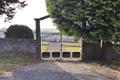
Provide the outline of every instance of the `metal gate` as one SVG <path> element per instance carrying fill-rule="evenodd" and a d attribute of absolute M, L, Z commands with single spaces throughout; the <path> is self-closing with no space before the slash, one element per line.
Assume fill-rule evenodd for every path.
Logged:
<path fill-rule="evenodd" d="M 57 60 L 63 59 L 62 60 L 64 59 L 65 60 L 80 60 L 81 58 L 81 41 L 79 40 L 75 40 L 71 37 L 64 35 L 62 35 L 59 31 L 51 29 L 47 30 L 49 29 L 45 30 L 41 30 L 41 57 L 42 59 L 46 59 L 50 60 L 50 59 L 54 60 L 58 59 Z"/>
<path fill-rule="evenodd" d="M 77 41 L 75 40 L 71 37 L 64 35 L 62 35 L 59 31 L 55 30 L 51 30 L 53 29 L 49 30 L 48 29 L 46 30 L 41 30 L 40 25 L 40 21 L 50 17 L 48 14 L 47 16 L 46 16 L 39 18 L 35 19 L 36 23 L 36 54 L 38 57 L 39 55 L 41 59 L 48 59 L 46 60 L 53 59 L 51 60 L 55 59 L 59 60 L 63 59 L 62 60 L 64 59 L 67 60 L 65 59 L 70 60 L 68 59 L 73 60 L 80 60 L 81 58 L 81 41 L 79 40 Z"/>

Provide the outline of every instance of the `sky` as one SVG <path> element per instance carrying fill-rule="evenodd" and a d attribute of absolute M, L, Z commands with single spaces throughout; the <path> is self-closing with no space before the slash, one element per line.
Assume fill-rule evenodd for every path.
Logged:
<path fill-rule="evenodd" d="M 23 9 L 18 11 L 17 12 L 14 18 L 8 23 L 6 23 L 3 21 L 4 17 L 0 18 L 0 29 L 3 28 L 7 28 L 10 26 L 8 25 L 15 24 L 23 24 L 28 26 L 32 29 L 35 30 L 35 23 L 34 18 L 38 18 L 48 15 L 46 8 L 46 5 L 45 0 L 27 0 L 28 5 Z M 55 29 L 57 28 L 53 25 L 52 20 L 53 19 L 48 18 L 48 19 L 41 21 L 41 23 L 40 24 L 42 29 Z"/>

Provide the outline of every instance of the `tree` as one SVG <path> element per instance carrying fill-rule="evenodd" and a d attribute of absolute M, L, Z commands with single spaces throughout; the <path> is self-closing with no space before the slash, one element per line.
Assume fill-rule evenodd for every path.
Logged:
<path fill-rule="evenodd" d="M 113 42 L 113 41 L 117 42 L 119 41 L 120 43 L 120 4 L 119 6 L 120 2 L 119 0 L 46 0 L 47 4 L 47 9 L 49 13 L 53 19 L 54 22 L 63 33 L 68 35 L 78 37 L 78 38 L 81 37 L 86 41 L 106 42 Z"/>
<path fill-rule="evenodd" d="M 26 6 L 27 4 L 26 5 L 25 1 L 13 0 L 0 0 L 0 15 L 3 15 L 4 14 L 8 16 L 8 19 L 12 19 L 16 12 L 16 8 L 22 8 Z"/>
<path fill-rule="evenodd" d="M 11 25 L 7 30 L 5 33 L 6 37 L 6 38 L 10 38 L 11 40 L 11 38 L 16 39 L 33 39 L 34 37 L 33 32 L 28 26 L 24 25 Z"/>

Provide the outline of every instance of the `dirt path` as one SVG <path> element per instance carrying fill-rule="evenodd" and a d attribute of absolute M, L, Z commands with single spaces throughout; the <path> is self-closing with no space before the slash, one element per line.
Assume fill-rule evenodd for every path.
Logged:
<path fill-rule="evenodd" d="M 79 62 L 51 62 L 41 62 L 43 63 L 29 65 L 24 67 L 23 67 L 13 70 L 10 72 L 0 76 L 0 80 L 117 80 L 116 76 L 112 71 L 110 68 L 102 67 L 98 66 L 94 66 L 92 65 Z"/>
<path fill-rule="evenodd" d="M 111 69 L 106 67 L 96 66 L 88 64 L 82 63 L 73 63 L 69 62 L 65 63 L 61 63 L 57 62 L 56 64 L 60 67 L 62 68 L 60 69 L 62 69 L 76 77 L 78 80 L 116 80 L 118 79 L 114 76 L 116 76 Z"/>

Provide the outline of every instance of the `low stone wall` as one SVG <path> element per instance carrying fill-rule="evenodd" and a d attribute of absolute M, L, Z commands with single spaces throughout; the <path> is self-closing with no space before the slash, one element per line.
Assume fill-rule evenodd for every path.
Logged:
<path fill-rule="evenodd" d="M 117 44 L 113 45 L 114 54 L 113 55 L 113 59 L 116 60 L 120 60 L 120 44 Z"/>
<path fill-rule="evenodd" d="M 111 46 L 106 46 L 106 48 L 101 48 L 99 43 L 91 43 L 83 42 L 82 45 L 83 43 L 82 53 L 83 57 L 82 55 L 83 60 L 120 60 L 120 44 L 110 45 Z"/>
<path fill-rule="evenodd" d="M 83 42 L 82 45 L 83 43 L 82 48 L 82 56 L 83 54 L 82 59 L 85 60 L 95 60 L 104 59 L 105 57 L 104 53 L 103 53 L 99 43 L 91 43 Z"/>
<path fill-rule="evenodd" d="M 30 56 L 35 54 L 35 40 L 27 39 L 11 39 L 1 38 L 0 41 L 0 55 L 4 54 L 5 55 L 13 54 L 22 55 Z"/>

